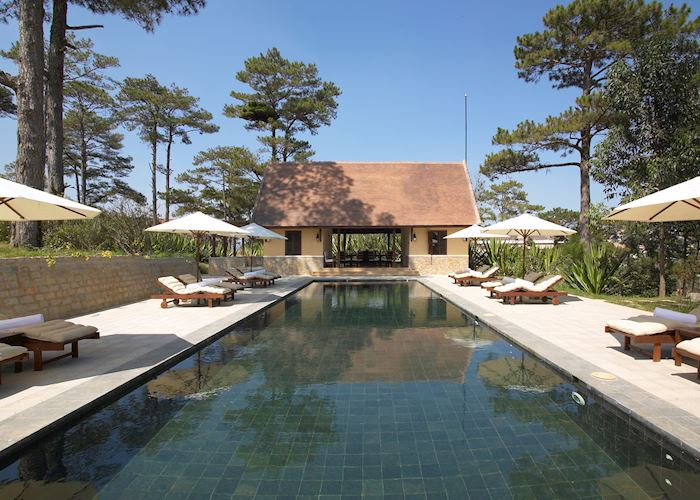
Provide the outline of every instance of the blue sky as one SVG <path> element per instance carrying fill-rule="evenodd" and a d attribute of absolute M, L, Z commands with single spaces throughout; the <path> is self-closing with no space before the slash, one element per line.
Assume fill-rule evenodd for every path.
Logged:
<path fill-rule="evenodd" d="M 118 57 L 122 66 L 110 74 L 118 79 L 152 73 L 164 84 L 177 83 L 201 98 L 201 105 L 212 112 L 221 130 L 217 134 L 192 136 L 192 145 L 175 145 L 173 159 L 176 173 L 188 169 L 196 152 L 217 145 L 242 145 L 258 148 L 254 133 L 245 131 L 241 122 L 222 116 L 223 105 L 232 101 L 228 93 L 235 87 L 244 88 L 233 78 L 245 59 L 275 46 L 289 59 L 317 63 L 321 77 L 334 82 L 342 89 L 336 121 L 311 139 L 316 160 L 414 161 L 460 161 L 464 158 L 463 95 L 469 94 L 469 124 L 468 161 L 473 178 L 487 153 L 495 150 L 490 141 L 497 127 L 512 127 L 525 118 L 539 120 L 572 104 L 575 92 L 553 90 L 546 80 L 534 85 L 518 79 L 514 66 L 513 48 L 518 35 L 541 29 L 542 14 L 558 2 L 541 0 L 490 2 L 464 1 L 386 1 L 356 0 L 351 2 L 260 0 L 209 0 L 209 5 L 195 17 L 167 17 L 152 34 L 118 17 L 93 15 L 73 6 L 69 13 L 69 24 L 102 23 L 106 28 L 86 32 L 94 41 L 97 52 Z M 578 170 L 570 167 L 512 176 L 525 184 L 531 201 L 550 207 L 578 208 Z M 134 158 L 133 185 L 144 193 L 149 193 L 148 149 L 133 133 L 125 132 L 125 152 Z M 15 121 L 0 118 L 0 166 L 13 160 L 16 148 Z M 16 24 L 0 25 L 0 47 L 6 48 L 17 36 Z M 601 187 L 593 185 L 593 201 L 604 201 Z M 690 4 L 698 11 L 698 0 Z M 5 61 L 0 67 L 12 69 Z"/>

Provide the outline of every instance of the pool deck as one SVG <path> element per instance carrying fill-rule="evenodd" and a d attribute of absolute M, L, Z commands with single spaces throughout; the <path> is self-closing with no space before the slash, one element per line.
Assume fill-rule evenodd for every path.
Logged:
<path fill-rule="evenodd" d="M 273 287 L 250 289 L 236 294 L 235 300 L 214 308 L 186 306 L 161 310 L 157 300 L 147 300 L 75 318 L 72 320 L 97 326 L 102 334 L 99 341 L 82 341 L 80 359 L 67 359 L 48 365 L 43 372 L 32 372 L 30 363 L 25 363 L 25 371 L 19 374 L 12 373 L 11 366 L 3 366 L 3 382 L 0 388 L 0 458 L 8 456 L 17 446 L 38 438 L 76 416 L 89 412 L 113 394 L 137 385 L 198 344 L 207 341 L 233 324 L 280 300 L 312 281 L 328 281 L 322 278 L 295 277 L 281 280 Z M 416 278 L 458 306 L 468 311 L 512 340 L 604 395 L 607 400 L 651 426 L 672 442 L 696 456 L 700 456 L 700 385 L 696 378 L 696 368 L 686 364 L 676 368 L 671 358 L 654 363 L 640 352 L 622 350 L 619 340 L 603 331 L 605 320 L 639 314 L 638 310 L 597 300 L 574 297 L 566 298 L 559 306 L 537 303 L 509 305 L 488 297 L 479 287 L 458 287 L 445 276 Z M 591 376 L 596 371 L 608 372 L 619 378 L 613 381 L 605 381 Z M 359 280 L 355 275 L 347 280 Z"/>
<path fill-rule="evenodd" d="M 98 340 L 85 340 L 80 343 L 80 355 L 78 359 L 69 358 L 48 364 L 39 372 L 32 371 L 31 359 L 25 364 L 23 373 L 15 374 L 11 365 L 3 365 L 2 382 L 0 386 L 0 458 L 11 452 L 14 446 L 30 437 L 37 438 L 59 425 L 65 420 L 90 411 L 111 393 L 139 383 L 174 357 L 209 339 L 239 321 L 280 300 L 312 281 L 309 277 L 279 279 L 273 287 L 248 289 L 235 293 L 235 299 L 212 308 L 186 305 L 161 309 L 158 300 L 146 300 L 74 318 L 71 321 L 97 326 L 102 337 Z M 54 354 L 48 353 L 45 358 L 50 359 Z"/>
<path fill-rule="evenodd" d="M 670 356 L 670 348 L 664 349 L 664 358 L 656 364 L 644 353 L 637 350 L 623 351 L 619 338 L 603 331 L 607 319 L 624 318 L 640 314 L 639 310 L 598 300 L 572 296 L 563 298 L 559 306 L 534 301 L 512 305 L 488 297 L 488 293 L 478 286 L 460 287 L 446 277 L 422 277 L 420 281 L 458 306 L 465 309 L 502 334 L 602 394 L 607 400 L 651 427 L 668 440 L 696 457 L 700 457 L 700 382 L 697 378 L 697 367 L 685 364 L 677 368 Z M 617 380 L 608 381 L 593 377 L 593 372 L 606 372 L 616 376 Z"/>

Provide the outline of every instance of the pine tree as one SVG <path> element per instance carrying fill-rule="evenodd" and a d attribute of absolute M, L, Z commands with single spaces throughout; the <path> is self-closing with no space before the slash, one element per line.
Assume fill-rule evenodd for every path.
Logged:
<path fill-rule="evenodd" d="M 250 87 L 252 92 L 231 91 L 231 96 L 241 103 L 224 106 L 224 115 L 231 118 L 240 118 L 246 122 L 246 129 L 266 133 L 257 137 L 270 154 L 270 161 L 306 160 L 314 154 L 308 141 L 300 139 L 299 135 L 306 132 L 315 135 L 321 126 L 329 125 L 336 116 L 337 98 L 342 92 L 334 83 L 323 81 L 318 74 L 317 65 L 290 61 L 282 57 L 278 49 L 272 48 L 264 54 L 247 59 L 244 64 L 245 68 L 236 74 L 236 80 Z"/>
<path fill-rule="evenodd" d="M 166 160 L 162 172 L 165 177 L 165 189 L 163 196 L 165 203 L 165 220 L 169 220 L 170 216 L 171 194 L 171 179 L 172 175 L 171 158 L 172 145 L 178 137 L 183 144 L 190 144 L 190 134 L 195 133 L 216 133 L 220 128 L 211 122 L 213 114 L 198 106 L 199 99 L 189 94 L 188 90 L 172 85 L 168 90 L 163 110 L 162 133 L 166 146 Z"/>
<path fill-rule="evenodd" d="M 195 157 L 193 162 L 197 167 L 181 174 L 176 179 L 185 187 L 173 190 L 173 203 L 180 205 L 178 211 L 185 213 L 197 209 L 227 220 L 240 221 L 249 220 L 262 179 L 263 165 L 259 157 L 246 148 L 240 147 L 216 147 L 201 152 Z"/>
<path fill-rule="evenodd" d="M 579 232 L 582 240 L 589 246 L 590 173 L 593 143 L 615 120 L 604 104 L 601 88 L 612 64 L 629 56 L 633 47 L 655 32 L 666 31 L 692 30 L 694 22 L 688 22 L 690 9 L 685 6 L 678 8 L 671 6 L 666 9 L 658 2 L 645 3 L 640 0 L 574 0 L 569 4 L 551 9 L 543 18 L 544 30 L 518 37 L 515 54 L 518 76 L 528 82 L 535 82 L 545 75 L 556 89 L 576 89 L 579 93 L 574 105 L 556 116 L 550 116 L 542 123 L 527 120 L 519 124 L 511 131 L 499 128 L 493 139 L 494 144 L 503 146 L 502 150 L 487 157 L 481 171 L 491 178 L 506 174 L 558 167 L 577 167 L 580 172 L 580 197 Z M 552 153 L 558 156 L 552 161 L 544 161 L 539 155 L 543 153 Z"/>
<path fill-rule="evenodd" d="M 167 104 L 168 89 L 161 85 L 154 76 L 150 74 L 143 78 L 136 78 L 128 77 L 123 81 L 117 98 L 120 110 L 117 116 L 126 126 L 130 130 L 137 130 L 142 141 L 150 145 L 151 153 L 150 171 L 151 175 L 151 208 L 153 223 L 158 224 L 158 214 L 157 207 L 158 195 L 157 182 L 158 164 L 157 159 L 158 145 L 164 141 L 161 129 L 165 123 L 164 110 Z"/>

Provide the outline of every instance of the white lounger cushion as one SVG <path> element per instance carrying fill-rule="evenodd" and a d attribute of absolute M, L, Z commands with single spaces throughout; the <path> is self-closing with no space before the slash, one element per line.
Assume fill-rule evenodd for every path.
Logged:
<path fill-rule="evenodd" d="M 196 283 L 192 285 L 185 286 L 180 280 L 172 276 L 167 276 L 158 278 L 158 281 L 176 294 L 185 295 L 197 293 L 201 293 L 224 294 L 230 291 L 221 287 L 209 286 L 202 286 Z"/>
<path fill-rule="evenodd" d="M 501 286 L 507 284 L 516 282 L 516 278 L 508 277 L 504 277 L 502 280 L 485 282 L 481 284 L 482 288 L 488 288 Z"/>
<path fill-rule="evenodd" d="M 679 322 L 685 324 L 694 324 L 698 322 L 698 318 L 692 314 L 687 314 L 667 309 L 656 307 L 653 313 L 653 317 L 663 318 Z"/>
<path fill-rule="evenodd" d="M 47 322 L 23 327 L 17 327 L 16 331 L 31 339 L 51 342 L 64 343 L 92 334 L 98 331 L 96 327 L 78 324 L 63 320 L 52 320 Z"/>
<path fill-rule="evenodd" d="M 679 342 L 676 346 L 677 348 L 688 352 L 695 355 L 700 356 L 700 338 L 694 338 L 696 339 L 686 340 Z"/>
<path fill-rule="evenodd" d="M 662 333 L 668 331 L 668 327 L 663 323 L 655 321 L 652 316 L 643 316 L 644 320 L 638 320 L 633 318 L 627 319 L 608 320 L 606 323 L 608 327 L 633 336 L 647 336 Z"/>
<path fill-rule="evenodd" d="M 17 346 L 13 346 L 1 343 L 0 344 L 0 361 L 2 361 L 13 358 L 17 356 L 28 352 L 25 347 Z"/>
<path fill-rule="evenodd" d="M 496 292 L 509 292 L 521 290 L 532 292 L 545 292 L 562 280 L 562 276 L 558 275 L 556 275 L 542 279 L 535 284 L 525 280 L 519 279 L 514 282 L 494 288 Z"/>
<path fill-rule="evenodd" d="M 457 278 L 470 278 L 468 277 L 477 278 L 487 278 L 493 275 L 498 271 L 499 267 L 498 266 L 494 266 L 483 272 L 475 271 L 471 271 L 466 273 L 458 274 L 453 277 Z"/>
<path fill-rule="evenodd" d="M 31 315 L 4 320 L 0 320 L 0 332 L 10 332 L 14 331 L 13 328 L 18 327 L 41 323 L 45 322 L 43 314 L 35 314 Z"/>

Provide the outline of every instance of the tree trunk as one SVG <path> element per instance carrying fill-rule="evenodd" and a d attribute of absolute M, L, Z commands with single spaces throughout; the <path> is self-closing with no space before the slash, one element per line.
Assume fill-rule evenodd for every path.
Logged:
<path fill-rule="evenodd" d="M 37 189 L 43 189 L 46 142 L 44 112 L 44 50 L 43 31 L 44 9 L 42 0 L 19 0 L 19 68 L 17 102 L 18 147 L 16 163 L 16 178 L 18 182 Z M 40 230 L 38 222 L 17 223 L 12 240 L 12 246 L 40 246 Z"/>
<path fill-rule="evenodd" d="M 82 198 L 78 198 L 83 204 L 87 204 L 87 189 L 88 167 L 88 160 L 87 145 L 85 139 L 85 133 L 84 129 L 81 124 L 81 167 L 81 191 Z"/>
<path fill-rule="evenodd" d="M 67 0 L 53 0 L 53 9 L 50 33 L 50 42 L 48 54 L 48 76 L 46 86 L 47 157 L 48 173 L 48 191 L 53 194 L 63 195 L 65 189 L 64 182 L 63 146 L 64 142 L 63 115 L 64 62 L 66 43 L 65 37 L 67 20 Z"/>
<path fill-rule="evenodd" d="M 166 153 L 165 180 L 165 221 L 169 221 L 170 211 L 170 188 L 171 166 L 171 148 L 173 141 L 173 135 L 172 130 L 169 130 L 168 140 L 167 144 Z"/>
<path fill-rule="evenodd" d="M 659 272 L 659 297 L 666 297 L 666 284 L 665 273 L 666 269 L 665 260 L 665 230 L 664 223 L 659 223 L 659 239 L 658 260 L 657 265 Z"/>
<path fill-rule="evenodd" d="M 157 201 L 157 153 L 158 135 L 157 128 L 155 125 L 152 131 L 151 146 L 152 150 L 151 171 L 152 204 L 152 215 L 154 224 L 158 224 Z"/>
<path fill-rule="evenodd" d="M 590 150 L 591 146 L 590 139 L 587 132 L 584 132 L 583 135 L 580 168 L 580 203 L 579 224 L 578 231 L 581 239 L 586 249 L 591 249 L 591 238 L 589 225 L 590 221 L 589 210 L 590 212 Z"/>

